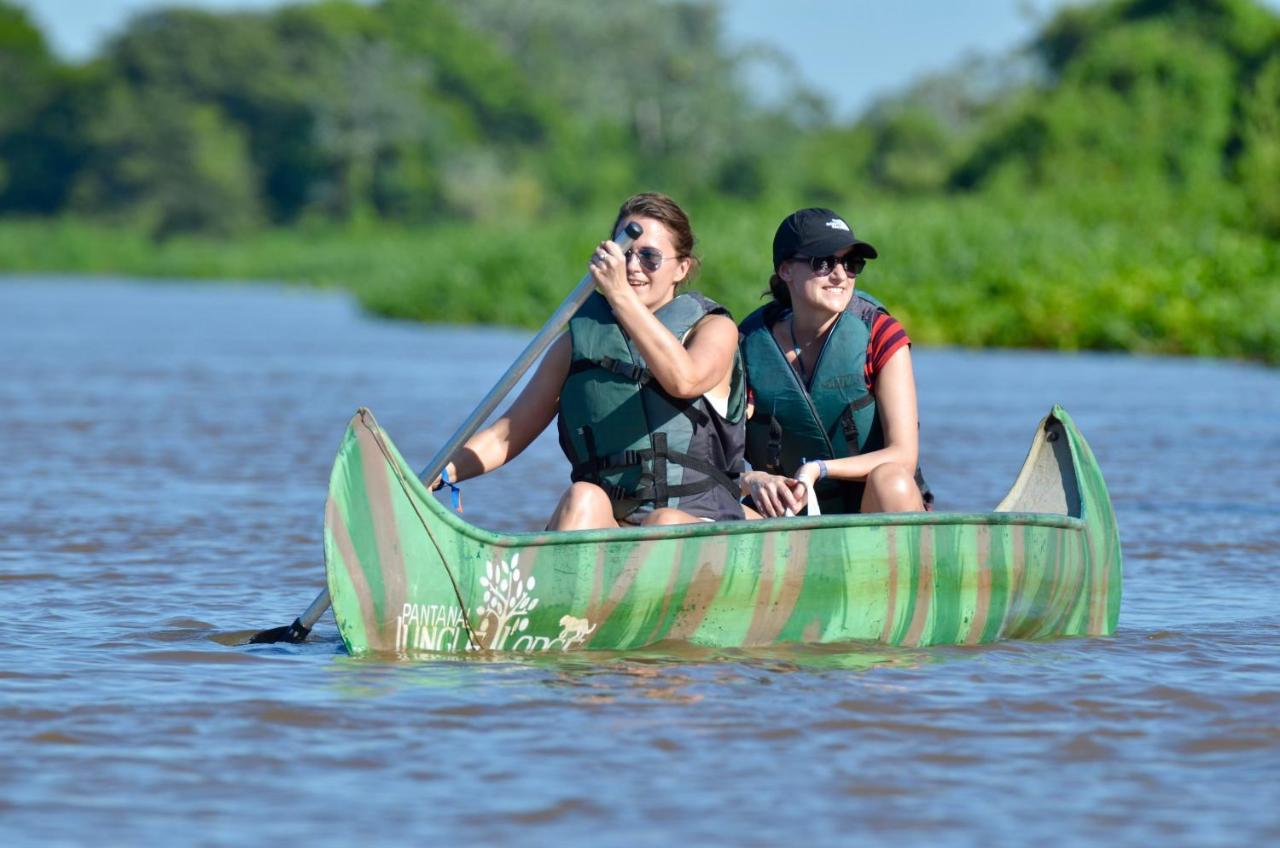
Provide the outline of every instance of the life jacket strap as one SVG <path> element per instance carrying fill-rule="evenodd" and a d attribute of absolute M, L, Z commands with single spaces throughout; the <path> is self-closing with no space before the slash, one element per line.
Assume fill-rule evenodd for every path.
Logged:
<path fill-rule="evenodd" d="M 624 363 L 605 355 L 598 360 L 584 359 L 575 360 L 570 367 L 570 375 L 596 369 L 603 369 L 660 393 L 680 411 L 695 427 L 704 427 L 710 422 L 710 418 L 696 402 L 671 396 L 657 384 L 650 386 L 653 381 L 652 372 L 648 369 L 633 363 Z"/>
<path fill-rule="evenodd" d="M 779 419 L 773 416 L 769 416 L 769 437 L 767 447 L 767 464 L 772 473 L 781 473 L 783 430 Z"/>
<path fill-rule="evenodd" d="M 708 491 L 722 485 L 718 480 L 707 478 L 696 482 L 664 487 L 668 499 L 666 503 L 658 503 L 657 492 L 658 486 L 651 482 L 637 489 L 635 493 L 627 497 L 636 498 L 638 503 L 653 501 L 656 506 L 666 506 L 671 498 L 683 498 Z M 736 488 L 733 493 L 736 499 L 737 493 Z"/>
<path fill-rule="evenodd" d="M 667 434 L 662 432 L 652 434 L 653 451 L 652 476 L 655 508 L 668 507 L 670 495 L 667 479 L 667 462 L 669 455 L 668 449 Z"/>
<path fill-rule="evenodd" d="M 699 458 L 677 451 L 669 451 L 667 455 L 670 460 L 684 467 L 697 471 L 705 476 L 707 480 L 685 485 L 700 487 L 696 490 L 700 492 L 718 485 L 725 488 L 736 500 L 739 494 L 739 490 L 736 480 L 737 475 L 729 475 L 719 468 Z M 680 487 L 670 487 L 673 492 Z M 689 494 L 677 492 L 678 495 Z"/>
<path fill-rule="evenodd" d="M 764 466 L 763 470 L 773 474 L 781 474 L 783 431 L 780 421 L 775 415 L 756 410 L 752 417 L 752 422 L 768 425 L 768 436 Z"/>
<path fill-rule="evenodd" d="M 585 425 L 578 430 L 583 439 L 588 455 L 589 461 L 595 461 L 598 455 L 593 431 L 589 425 Z"/>
<path fill-rule="evenodd" d="M 650 370 L 637 364 L 621 362 L 611 357 L 604 356 L 598 359 L 578 359 L 572 362 L 569 371 L 571 375 L 598 368 L 605 370 L 641 385 L 647 385 L 652 379 L 652 374 Z"/>
<path fill-rule="evenodd" d="M 573 464 L 572 469 L 573 474 L 587 473 L 592 474 L 605 471 L 642 465 L 647 460 L 651 459 L 653 455 L 653 450 L 628 450 L 603 456 L 595 456 L 585 461 Z"/>
<path fill-rule="evenodd" d="M 867 393 L 849 404 L 841 414 L 840 423 L 850 456 L 861 453 L 859 435 L 855 414 L 873 403 L 875 399 L 872 394 Z"/>
<path fill-rule="evenodd" d="M 572 478 L 595 482 L 607 491 L 611 500 L 620 502 L 634 499 L 640 502 L 653 501 L 657 507 L 668 506 L 671 499 L 702 493 L 719 485 L 736 498 L 739 492 L 735 477 L 701 458 L 668 448 L 666 433 L 655 433 L 653 437 L 654 448 L 645 450 L 628 450 L 604 456 L 596 456 L 589 426 L 580 429 L 591 457 L 572 466 Z M 612 484 L 604 484 L 599 478 L 600 473 L 621 468 L 641 466 L 652 461 L 651 471 L 644 472 L 634 492 Z M 667 483 L 668 462 L 699 472 L 707 479 L 701 481 L 673 486 Z"/>
<path fill-rule="evenodd" d="M 915 475 L 915 482 L 920 491 L 921 495 L 926 511 L 934 511 L 935 496 L 925 479 L 919 467 L 917 467 Z"/>

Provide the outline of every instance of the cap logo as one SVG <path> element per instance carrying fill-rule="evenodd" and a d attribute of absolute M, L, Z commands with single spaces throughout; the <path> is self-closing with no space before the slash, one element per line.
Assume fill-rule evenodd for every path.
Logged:
<path fill-rule="evenodd" d="M 847 232 L 851 232 L 849 227 L 842 219 L 834 218 L 826 223 L 827 227 L 837 230 L 842 230 Z"/>

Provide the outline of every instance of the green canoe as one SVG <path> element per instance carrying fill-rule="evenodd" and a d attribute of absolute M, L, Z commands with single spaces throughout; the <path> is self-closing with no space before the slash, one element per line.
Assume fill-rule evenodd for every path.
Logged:
<path fill-rule="evenodd" d="M 1112 504 L 1092 452 L 1066 412 L 1055 406 L 1038 428 L 1026 462 L 1009 494 L 992 514 L 926 513 L 810 517 L 560 533 L 500 534 L 473 526 L 449 510 L 427 491 L 367 410 L 359 409 L 349 425 L 332 472 L 325 524 L 326 571 L 337 626 L 351 654 L 476 651 L 536 652 L 587 649 L 627 650 L 673 639 L 717 648 L 866 640 L 895 645 L 980 644 L 1002 639 L 1112 634 L 1117 624 L 1121 592 L 1121 552 Z"/>

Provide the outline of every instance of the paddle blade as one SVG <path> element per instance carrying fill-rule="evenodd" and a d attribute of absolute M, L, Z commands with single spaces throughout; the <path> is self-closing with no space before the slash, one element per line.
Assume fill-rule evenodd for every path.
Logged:
<path fill-rule="evenodd" d="M 283 642 L 298 643 L 305 641 L 310 632 L 311 628 L 307 627 L 302 624 L 301 618 L 296 618 L 293 623 L 287 626 L 277 627 L 259 632 L 249 639 L 249 644 L 267 644 Z"/>

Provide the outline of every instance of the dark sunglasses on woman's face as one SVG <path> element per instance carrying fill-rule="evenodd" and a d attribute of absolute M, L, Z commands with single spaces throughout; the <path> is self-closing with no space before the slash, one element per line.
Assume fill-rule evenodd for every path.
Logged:
<path fill-rule="evenodd" d="M 624 255 L 628 264 L 633 256 L 637 258 L 643 270 L 647 272 L 656 272 L 661 266 L 664 260 L 663 254 L 655 248 L 647 247 L 643 247 L 638 249 L 632 248 L 625 251 Z"/>
<path fill-rule="evenodd" d="M 863 257 L 847 254 L 842 257 L 831 256 L 819 257 L 795 257 L 795 261 L 807 262 L 814 274 L 820 276 L 827 276 L 833 271 L 837 263 L 843 266 L 848 274 L 855 277 L 864 270 L 867 260 Z"/>

